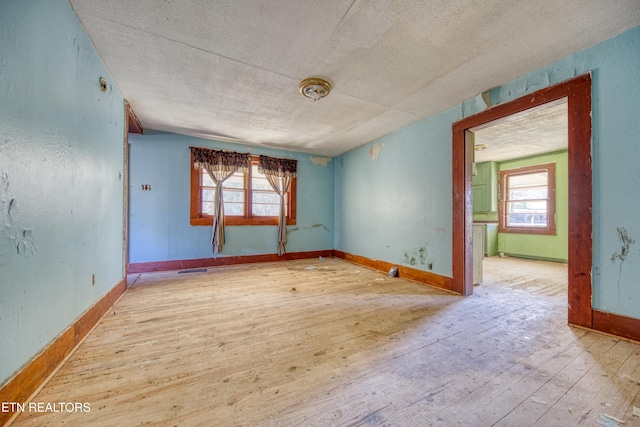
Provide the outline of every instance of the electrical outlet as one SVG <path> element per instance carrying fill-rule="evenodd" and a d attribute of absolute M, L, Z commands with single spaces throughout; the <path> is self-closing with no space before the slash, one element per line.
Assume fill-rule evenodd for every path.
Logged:
<path fill-rule="evenodd" d="M 96 283 L 96 275 L 94 274 L 92 274 L 92 285 L 95 285 Z"/>

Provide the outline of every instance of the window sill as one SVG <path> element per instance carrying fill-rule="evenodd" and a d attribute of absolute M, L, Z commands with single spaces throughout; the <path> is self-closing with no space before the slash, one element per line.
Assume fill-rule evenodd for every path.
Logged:
<path fill-rule="evenodd" d="M 498 231 L 500 233 L 524 234 L 539 235 L 556 235 L 556 229 L 547 229 L 525 228 L 499 228 Z"/>
<path fill-rule="evenodd" d="M 268 217 L 248 218 L 227 216 L 225 219 L 225 226 L 263 226 L 278 225 L 278 217 Z M 190 217 L 190 226 L 213 226 L 213 217 Z M 296 225 L 296 218 L 292 219 L 287 219 L 286 225 Z"/>

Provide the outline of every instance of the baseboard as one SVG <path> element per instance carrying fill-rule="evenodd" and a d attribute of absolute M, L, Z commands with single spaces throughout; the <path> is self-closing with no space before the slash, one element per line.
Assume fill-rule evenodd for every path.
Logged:
<path fill-rule="evenodd" d="M 422 283 L 444 290 L 452 292 L 452 279 L 450 278 L 426 271 L 390 263 L 385 261 L 371 259 L 363 256 L 352 254 L 337 250 L 333 250 L 333 256 L 339 258 L 380 271 L 388 272 L 393 267 L 398 267 L 398 277 L 400 277 Z"/>
<path fill-rule="evenodd" d="M 37 355 L 12 377 L 5 382 L 0 388 L 0 402 L 14 402 L 23 403 L 27 401 L 59 367 L 64 360 L 69 356 L 105 314 L 115 303 L 126 290 L 126 279 L 122 279 L 118 284 L 87 310 L 70 326 L 59 335 Z M 0 412 L 0 425 L 4 425 L 13 418 L 14 412 Z"/>
<path fill-rule="evenodd" d="M 388 272 L 391 267 L 396 266 L 400 277 L 416 281 L 445 290 L 451 291 L 453 279 L 433 273 L 408 267 L 396 265 L 385 261 L 375 260 L 337 250 L 322 250 L 320 251 L 313 251 L 286 253 L 281 256 L 274 254 L 264 254 L 195 259 L 162 261 L 139 263 L 129 263 L 127 269 L 128 273 L 139 273 L 180 270 L 264 262 L 271 262 L 334 256 L 361 265 L 378 270 Z"/>
<path fill-rule="evenodd" d="M 178 270 L 211 267 L 264 262 L 270 262 L 292 260 L 322 257 L 331 257 L 333 250 L 328 250 L 286 253 L 281 256 L 274 254 L 242 255 L 240 256 L 224 256 L 213 258 L 161 261 L 155 262 L 133 263 L 128 264 L 127 273 L 139 273 Z"/>
<path fill-rule="evenodd" d="M 597 310 L 593 309 L 593 322 L 592 329 L 616 336 L 625 338 L 640 342 L 640 319 Z"/>
<path fill-rule="evenodd" d="M 536 256 L 519 254 L 507 253 L 505 253 L 507 257 L 519 258 L 523 259 L 534 260 L 559 263 L 568 264 L 568 259 L 553 258 Z"/>

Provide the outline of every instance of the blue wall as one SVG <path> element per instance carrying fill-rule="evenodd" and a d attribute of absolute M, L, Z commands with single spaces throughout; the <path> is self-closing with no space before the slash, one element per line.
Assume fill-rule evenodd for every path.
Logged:
<path fill-rule="evenodd" d="M 9 377 L 123 278 L 123 154 L 124 114 L 123 99 L 66 0 L 17 1 L 0 0 L 0 227 L 0 382 Z M 484 108 L 480 96 L 354 150 L 320 167 L 306 154 L 247 147 L 169 134 L 153 133 L 131 139 L 131 169 L 130 262 L 140 262 L 211 257 L 209 228 L 189 226 L 189 145 L 198 145 L 299 159 L 298 202 L 298 225 L 289 227 L 288 252 L 335 249 L 423 269 L 447 276 L 451 274 L 451 124 Z M 636 219 L 640 201 L 636 196 L 640 181 L 640 140 L 640 27 L 490 91 L 492 103 L 502 103 L 589 71 L 593 73 L 593 139 L 594 205 L 593 306 L 598 309 L 640 318 L 640 222 Z M 229 227 L 223 255 L 275 253 L 276 227 Z M 107 78 L 108 92 L 97 90 L 100 76 Z M 152 192 L 141 192 L 140 184 L 152 184 Z"/>
<path fill-rule="evenodd" d="M 208 147 L 298 160 L 297 197 L 297 225 L 287 226 L 288 234 L 287 252 L 294 252 L 332 249 L 333 239 L 333 209 L 334 161 L 328 161 L 325 166 L 313 163 L 309 154 L 246 146 L 179 135 L 152 131 L 141 135 L 130 135 L 130 240 L 129 263 L 206 258 L 213 257 L 211 242 L 212 226 L 193 226 L 189 225 L 190 191 L 190 146 Z M 277 226 L 226 226 L 225 231 L 225 245 L 220 256 L 264 254 L 272 254 L 277 252 Z M 141 184 L 151 184 L 151 191 L 142 191 Z"/>
<path fill-rule="evenodd" d="M 336 231 L 334 243 L 336 249 L 354 254 L 398 264 L 410 265 L 427 271 L 430 263 L 435 273 L 451 276 L 451 211 L 452 207 L 451 186 L 451 123 L 461 118 L 460 109 L 452 109 L 410 126 L 364 146 L 351 151 L 336 159 L 336 187 L 335 191 Z"/>
<path fill-rule="evenodd" d="M 123 169 L 124 101 L 68 3 L 64 0 L 22 1 L 0 1 L 0 208 L 0 383 L 27 362 L 95 302 L 123 278 Z M 107 79 L 108 90 L 105 94 L 98 89 L 101 75 Z"/>
<path fill-rule="evenodd" d="M 574 54 L 512 82 L 491 90 L 490 97 L 493 104 L 503 103 L 590 71 L 593 77 L 593 250 L 593 306 L 597 309 L 640 318 L 640 288 L 636 279 L 640 276 L 640 223 L 637 219 L 640 201 L 636 196 L 640 182 L 640 169 L 637 164 L 640 157 L 640 51 L 640 26 L 619 36 Z M 452 123 L 482 109 L 482 98 L 478 97 L 336 158 L 335 249 L 406 265 L 406 249 L 426 247 L 435 273 L 451 276 L 451 131 Z M 369 156 L 371 148 L 383 145 L 376 162 Z M 426 269 L 427 264 L 417 263 L 414 268 Z"/>

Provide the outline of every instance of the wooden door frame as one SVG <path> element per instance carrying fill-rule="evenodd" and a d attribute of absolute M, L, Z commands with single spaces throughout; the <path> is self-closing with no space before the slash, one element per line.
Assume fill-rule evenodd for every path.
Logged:
<path fill-rule="evenodd" d="M 125 99 L 124 104 L 125 115 L 124 120 L 124 140 L 123 163 L 123 251 L 123 274 L 126 279 L 128 271 L 129 247 L 129 200 L 130 196 L 129 189 L 129 133 L 143 134 L 143 129 L 141 124 L 134 112 L 129 103 Z"/>
<path fill-rule="evenodd" d="M 123 277 L 126 278 L 127 274 L 129 243 L 128 235 L 129 233 L 129 186 L 128 182 L 129 178 L 129 142 L 128 140 L 131 110 L 129 103 L 125 99 L 124 104 L 125 115 L 124 113 L 124 130 L 123 163 Z"/>
<path fill-rule="evenodd" d="M 568 146 L 569 194 L 568 222 L 569 226 L 568 247 L 568 324 L 591 328 L 593 324 L 592 295 L 592 168 L 591 145 L 592 128 L 591 117 L 591 74 L 586 74 L 538 91 L 507 103 L 501 104 L 452 124 L 453 217 L 452 224 L 452 290 L 463 295 L 471 295 L 473 291 L 472 264 L 472 227 L 473 223 L 472 172 L 473 146 L 472 138 L 467 137 L 473 128 L 553 101 L 566 98 L 568 111 Z"/>

